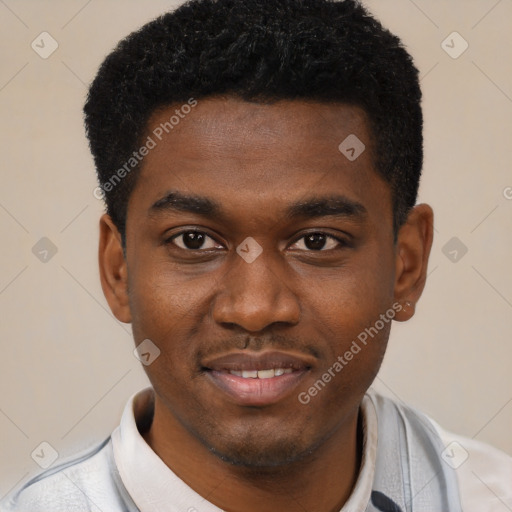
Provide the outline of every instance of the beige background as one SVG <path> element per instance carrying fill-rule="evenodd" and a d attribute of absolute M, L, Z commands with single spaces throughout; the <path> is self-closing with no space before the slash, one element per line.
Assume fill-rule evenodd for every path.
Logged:
<path fill-rule="evenodd" d="M 1 156 L 0 228 L 2 235 L 0 269 L 0 387 L 0 497 L 39 470 L 30 453 L 45 440 L 62 455 L 104 439 L 116 425 L 125 402 L 132 393 L 148 384 L 133 351 L 130 327 L 113 320 L 102 294 L 97 272 L 97 222 L 103 206 L 92 196 L 96 182 L 82 126 L 81 110 L 87 86 L 103 58 L 121 37 L 177 3 L 166 1 L 89 0 L 57 1 L 0 0 L 0 41 L 2 64 L 0 68 Z M 425 171 L 419 199 L 432 205 L 436 213 L 436 236 L 431 259 L 429 280 L 415 318 L 406 324 L 395 324 L 386 360 L 375 384 L 380 390 L 424 410 L 446 428 L 491 443 L 512 454 L 512 340 L 512 236 L 512 191 L 510 148 L 512 137 L 512 1 L 496 0 L 373 0 L 365 2 L 383 23 L 403 39 L 421 70 L 425 113 Z M 455 60 L 444 51 L 440 43 L 455 30 L 470 44 L 468 50 Z M 42 31 L 48 31 L 60 46 L 48 59 L 42 59 L 30 46 Z M 59 251 L 44 264 L 33 254 L 32 247 L 43 237 L 49 238 Z M 469 249 L 456 263 L 443 254 L 443 247 L 454 236 Z M 453 52 L 462 44 L 456 39 Z"/>

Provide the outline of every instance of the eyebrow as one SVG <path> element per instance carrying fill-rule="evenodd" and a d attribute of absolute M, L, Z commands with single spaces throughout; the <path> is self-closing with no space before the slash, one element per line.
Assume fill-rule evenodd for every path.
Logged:
<path fill-rule="evenodd" d="M 353 219 L 359 221 L 363 221 L 367 214 L 367 209 L 360 203 L 341 195 L 331 195 L 327 196 L 316 196 L 295 202 L 288 206 L 284 213 L 284 217 L 290 220 L 298 218 L 305 219 L 311 219 L 323 217 L 332 217 L 342 219 Z M 206 217 L 222 219 L 226 217 L 223 212 L 220 204 L 214 200 L 203 196 L 185 194 L 177 191 L 171 191 L 157 201 L 149 208 L 148 215 L 153 218 L 161 212 L 182 212 L 195 214 Z"/>
<path fill-rule="evenodd" d="M 310 219 L 321 217 L 333 217 L 343 219 L 352 218 L 356 220 L 362 221 L 367 214 L 367 209 L 360 203 L 341 195 L 333 195 L 325 197 L 313 197 L 294 203 L 287 208 L 285 216 L 291 219 L 300 217 Z"/>
<path fill-rule="evenodd" d="M 148 212 L 150 216 L 154 216 L 160 212 L 173 211 L 198 214 L 198 215 L 214 217 L 222 217 L 220 204 L 215 201 L 206 197 L 194 195 L 187 195 L 177 191 L 171 191 L 163 197 L 155 202 L 150 208 Z"/>

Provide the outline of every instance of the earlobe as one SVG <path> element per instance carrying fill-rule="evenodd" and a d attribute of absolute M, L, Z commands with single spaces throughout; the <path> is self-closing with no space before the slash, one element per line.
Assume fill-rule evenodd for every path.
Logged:
<path fill-rule="evenodd" d="M 394 318 L 398 321 L 407 321 L 415 314 L 415 306 L 421 295 L 425 286 L 429 256 L 433 239 L 433 210 L 428 204 L 421 204 L 414 207 L 411 211 L 406 222 L 399 231 L 396 247 L 396 269 L 395 292 L 395 301 L 399 303 L 401 307 Z"/>
<path fill-rule="evenodd" d="M 108 214 L 104 214 L 100 219 L 99 258 L 99 267 L 101 284 L 105 296 L 113 314 L 120 321 L 127 323 L 131 323 L 131 315 L 129 305 L 127 273 L 127 267 L 122 245 L 121 235 Z"/>

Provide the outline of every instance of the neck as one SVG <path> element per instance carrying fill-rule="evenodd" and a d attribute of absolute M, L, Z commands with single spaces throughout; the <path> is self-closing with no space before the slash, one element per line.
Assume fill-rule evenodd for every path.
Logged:
<path fill-rule="evenodd" d="M 355 484 L 360 467 L 362 450 L 362 428 L 358 408 L 344 424 L 339 426 L 324 443 L 302 460 L 277 467 L 260 468 L 236 466 L 223 461 L 204 446 L 176 420 L 156 395 L 152 425 L 142 434 L 147 443 L 171 470 L 196 492 L 218 507 L 226 511 L 257 512 L 283 509 L 289 512 L 303 512 L 310 509 L 319 512 L 339 512 L 349 497 Z"/>

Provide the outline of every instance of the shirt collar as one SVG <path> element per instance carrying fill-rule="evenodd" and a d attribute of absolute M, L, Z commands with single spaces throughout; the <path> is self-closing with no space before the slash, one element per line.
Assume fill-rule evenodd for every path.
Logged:
<path fill-rule="evenodd" d="M 164 512 L 200 511 L 205 512 L 221 512 L 223 511 L 197 493 L 175 474 L 158 456 L 145 441 L 137 427 L 146 421 L 153 407 L 154 399 L 154 390 L 150 387 L 132 395 L 127 402 L 119 425 L 112 434 L 112 440 L 115 462 L 124 485 L 141 512 L 159 511 Z M 361 468 L 355 487 L 349 499 L 340 512 L 364 512 L 370 499 L 374 475 L 377 445 L 377 417 L 375 407 L 366 394 L 361 405 L 363 432 L 363 450 Z"/>

